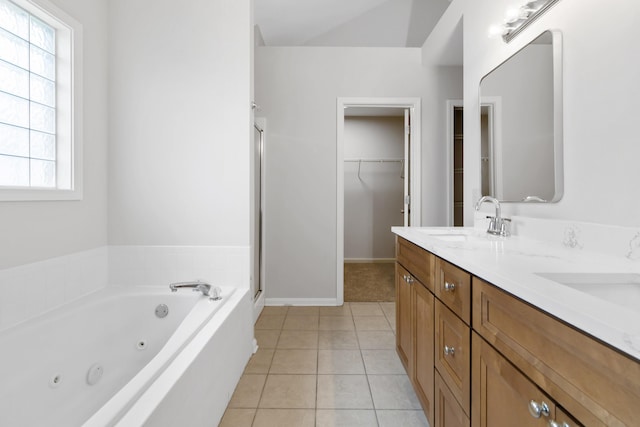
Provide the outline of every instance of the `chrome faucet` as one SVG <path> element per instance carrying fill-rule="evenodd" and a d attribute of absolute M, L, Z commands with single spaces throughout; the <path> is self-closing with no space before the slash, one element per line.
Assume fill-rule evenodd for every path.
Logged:
<path fill-rule="evenodd" d="M 490 221 L 487 233 L 506 237 L 510 235 L 510 229 L 509 224 L 511 220 L 506 218 L 502 218 L 501 213 L 501 209 L 500 202 L 496 199 L 490 196 L 482 196 L 478 201 L 475 206 L 475 210 L 478 211 L 483 202 L 490 202 L 494 204 L 495 208 L 495 217 L 487 216 Z"/>
<path fill-rule="evenodd" d="M 192 289 L 197 292 L 202 292 L 203 296 L 208 296 L 212 300 L 217 300 L 221 299 L 220 295 L 221 289 L 217 287 L 213 288 L 210 284 L 199 281 L 184 282 L 180 282 L 172 283 L 169 286 L 172 292 L 177 292 L 178 290 L 183 288 Z"/>

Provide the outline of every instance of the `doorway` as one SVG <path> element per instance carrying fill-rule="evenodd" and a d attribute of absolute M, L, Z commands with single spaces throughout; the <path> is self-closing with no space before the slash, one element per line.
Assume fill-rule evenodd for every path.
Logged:
<path fill-rule="evenodd" d="M 464 211 L 463 197 L 464 167 L 463 159 L 464 149 L 463 121 L 464 109 L 462 100 L 447 100 L 447 135 L 448 147 L 447 160 L 448 180 L 448 226 L 464 226 L 464 221 L 463 215 Z"/>
<path fill-rule="evenodd" d="M 375 98 L 338 99 L 337 189 L 338 197 L 337 298 L 339 305 L 346 301 L 393 301 L 395 296 L 394 283 L 395 238 L 391 231 L 391 226 L 420 225 L 419 178 L 420 162 L 413 159 L 420 159 L 420 144 L 411 141 L 420 141 L 420 100 L 416 98 L 405 99 Z"/>

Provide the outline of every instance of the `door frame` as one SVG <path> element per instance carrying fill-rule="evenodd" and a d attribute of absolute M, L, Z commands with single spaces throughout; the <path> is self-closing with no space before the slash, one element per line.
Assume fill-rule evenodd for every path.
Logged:
<path fill-rule="evenodd" d="M 347 107 L 398 108 L 410 109 L 411 125 L 411 140 L 409 157 L 410 171 L 410 226 L 421 226 L 421 197 L 420 193 L 421 185 L 421 97 L 338 97 L 337 102 L 337 130 L 336 169 L 337 195 L 336 204 L 337 208 L 336 286 L 336 304 L 341 306 L 344 302 L 344 121 L 344 112 Z"/>
<path fill-rule="evenodd" d="M 490 114 L 489 117 L 489 157 L 491 182 L 490 187 L 493 192 L 493 196 L 499 200 L 503 200 L 503 188 L 502 135 L 501 131 L 502 127 L 502 96 L 483 96 L 480 100 L 480 108 L 485 107 L 489 107 Z"/>
<path fill-rule="evenodd" d="M 454 210 L 453 206 L 454 202 L 454 170 L 453 166 L 455 137 L 454 133 L 454 109 L 460 107 L 464 107 L 464 102 L 460 99 L 451 99 L 446 101 L 446 118 L 447 122 L 446 137 L 447 144 L 446 159 L 446 184 L 447 192 L 446 196 L 447 216 L 447 226 L 452 227 L 454 223 Z"/>

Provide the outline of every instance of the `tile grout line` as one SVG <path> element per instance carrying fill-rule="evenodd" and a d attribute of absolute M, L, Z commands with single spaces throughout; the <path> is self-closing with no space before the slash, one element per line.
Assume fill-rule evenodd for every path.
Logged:
<path fill-rule="evenodd" d="M 379 421 L 375 403 L 372 392 L 371 387 L 369 380 L 369 375 L 364 358 L 360 342 L 360 335 L 356 329 L 356 336 L 361 357 L 365 373 L 365 377 L 367 382 L 367 386 L 369 390 L 369 396 L 371 400 L 373 410 L 376 421 L 376 425 L 379 426 L 380 422 Z M 355 319 L 354 321 L 354 327 L 355 325 Z"/>

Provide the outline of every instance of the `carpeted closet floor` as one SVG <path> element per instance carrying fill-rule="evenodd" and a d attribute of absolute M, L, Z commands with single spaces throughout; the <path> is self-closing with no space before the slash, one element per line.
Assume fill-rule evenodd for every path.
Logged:
<path fill-rule="evenodd" d="M 344 301 L 351 302 L 387 302 L 395 301 L 395 263 L 344 263 Z"/>

